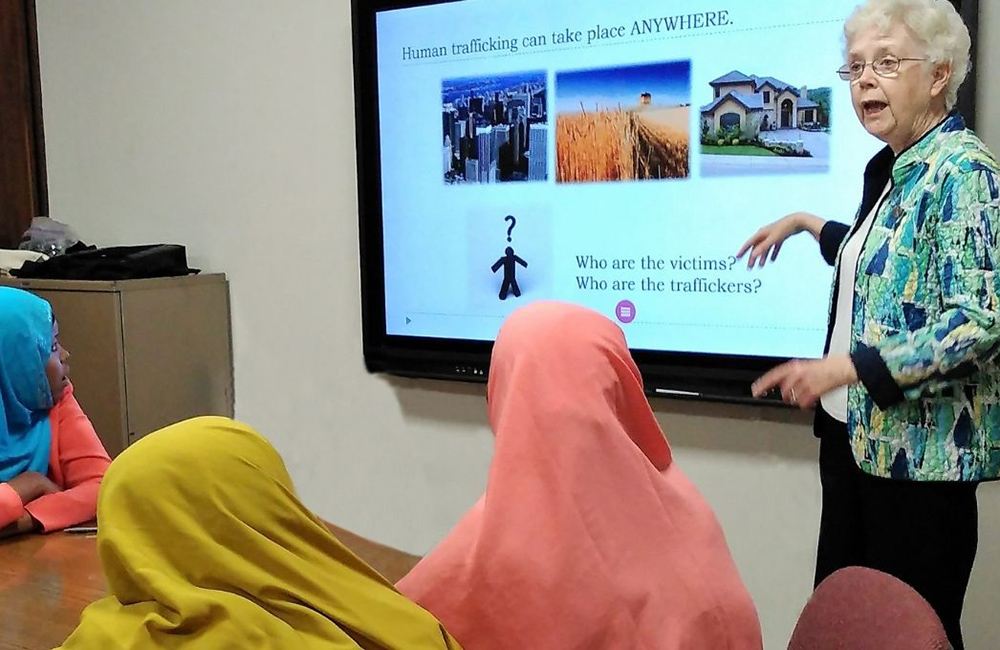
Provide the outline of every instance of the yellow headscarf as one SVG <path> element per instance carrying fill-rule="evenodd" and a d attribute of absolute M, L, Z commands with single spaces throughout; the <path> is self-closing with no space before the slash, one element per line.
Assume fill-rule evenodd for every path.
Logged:
<path fill-rule="evenodd" d="M 60 648 L 67 650 L 130 650 L 182 648 L 186 650 L 266 649 L 285 650 L 340 649 L 461 650 L 433 616 L 398 593 L 383 577 L 344 547 L 298 499 L 281 458 L 265 439 L 248 427 L 224 418 L 201 418 L 178 424 L 144 438 L 113 461 L 100 491 L 98 550 L 111 595 L 86 608 L 80 625 Z"/>

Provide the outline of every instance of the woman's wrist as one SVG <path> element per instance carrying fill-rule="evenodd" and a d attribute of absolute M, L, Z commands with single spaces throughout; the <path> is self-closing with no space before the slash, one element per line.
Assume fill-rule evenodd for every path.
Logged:
<path fill-rule="evenodd" d="M 858 382 L 859 379 L 856 368 L 850 356 L 841 357 L 841 376 L 843 385 L 850 385 Z"/>
<path fill-rule="evenodd" d="M 799 218 L 800 230 L 808 232 L 815 238 L 817 242 L 820 240 L 821 233 L 826 221 L 816 215 L 808 213 L 800 213 Z"/>
<path fill-rule="evenodd" d="M 40 523 L 32 517 L 29 513 L 25 512 L 19 519 L 3 528 L 0 528 L 0 539 L 41 531 L 42 528 Z"/>

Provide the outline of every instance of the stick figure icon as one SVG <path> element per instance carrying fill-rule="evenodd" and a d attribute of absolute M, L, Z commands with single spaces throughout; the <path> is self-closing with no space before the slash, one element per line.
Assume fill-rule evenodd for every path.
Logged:
<path fill-rule="evenodd" d="M 516 297 L 520 297 L 521 293 L 516 280 L 516 265 L 519 264 L 525 268 L 529 265 L 522 259 L 516 255 L 511 247 L 507 247 L 505 251 L 505 255 L 496 261 L 491 268 L 493 273 L 497 273 L 503 267 L 503 280 L 499 295 L 499 300 L 506 300 L 510 292 Z"/>

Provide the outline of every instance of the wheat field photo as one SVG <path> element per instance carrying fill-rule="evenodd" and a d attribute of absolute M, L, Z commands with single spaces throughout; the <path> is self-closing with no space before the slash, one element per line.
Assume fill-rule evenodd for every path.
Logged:
<path fill-rule="evenodd" d="M 691 90 L 689 61 L 666 62 L 558 73 L 556 77 L 556 180 L 560 183 L 602 182 L 682 179 L 690 177 Z"/>
<path fill-rule="evenodd" d="M 690 176 L 689 107 L 676 107 L 667 109 L 643 110 L 639 108 L 631 110 L 621 109 L 559 114 L 557 120 L 556 139 L 557 143 L 556 166 L 557 181 L 563 183 L 675 179 Z"/>

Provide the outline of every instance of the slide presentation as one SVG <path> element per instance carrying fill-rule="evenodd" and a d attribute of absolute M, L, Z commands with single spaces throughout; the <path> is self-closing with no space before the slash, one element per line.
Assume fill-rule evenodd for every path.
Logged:
<path fill-rule="evenodd" d="M 742 243 L 761 227 L 789 213 L 803 211 L 844 222 L 853 220 L 860 198 L 864 165 L 883 145 L 864 131 L 853 112 L 849 85 L 835 73 L 844 63 L 843 24 L 857 0 L 743 2 L 710 0 L 547 0 L 543 2 L 469 0 L 380 12 L 376 18 L 387 335 L 492 341 L 508 313 L 533 300 L 554 299 L 590 306 L 621 324 L 633 349 L 768 357 L 817 357 L 822 354 L 832 275 L 812 237 L 805 233 L 786 242 L 776 263 L 752 271 L 734 257 Z"/>

